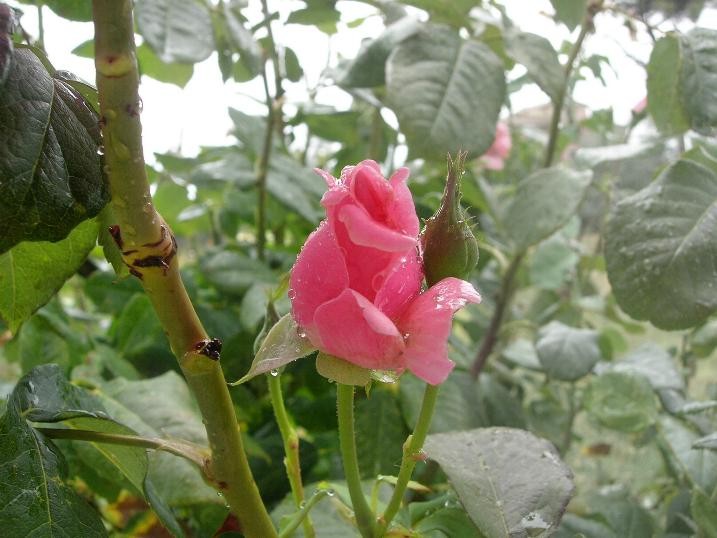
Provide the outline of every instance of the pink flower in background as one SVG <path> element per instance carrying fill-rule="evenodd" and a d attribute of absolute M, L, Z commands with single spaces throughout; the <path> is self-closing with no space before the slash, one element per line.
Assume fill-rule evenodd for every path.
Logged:
<path fill-rule="evenodd" d="M 501 170 L 504 168 L 505 160 L 509 154 L 512 148 L 512 141 L 508 125 L 503 122 L 498 122 L 496 129 L 496 134 L 492 145 L 481 158 L 485 168 L 492 170 Z"/>
<path fill-rule="evenodd" d="M 637 115 L 643 112 L 647 107 L 647 96 L 645 96 L 633 106 L 632 110 L 633 114 Z"/>
<path fill-rule="evenodd" d="M 338 181 L 326 172 L 317 170 L 330 187 L 321 200 L 328 216 L 308 238 L 291 272 L 290 293 L 293 317 L 313 344 L 320 350 L 365 368 L 401 372 L 407 368 L 420 378 L 434 385 L 443 382 L 455 365 L 447 356 L 447 344 L 453 313 L 468 302 L 480 303 L 480 296 L 470 283 L 454 278 L 445 278 L 421 294 L 423 271 L 418 246 L 419 222 L 407 183 L 408 169 L 402 167 L 388 180 L 382 176 L 378 164 L 373 161 L 364 161 L 355 166 L 345 167 Z"/>

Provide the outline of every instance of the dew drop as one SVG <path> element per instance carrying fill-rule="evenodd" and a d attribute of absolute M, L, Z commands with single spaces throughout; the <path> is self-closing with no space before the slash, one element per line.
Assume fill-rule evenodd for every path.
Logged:
<path fill-rule="evenodd" d="M 99 145 L 96 151 L 97 155 L 102 156 L 105 154 L 105 150 L 104 145 Z"/>
<path fill-rule="evenodd" d="M 296 297 L 296 291 L 293 289 L 289 289 L 287 294 L 289 299 L 292 300 Z"/>
<path fill-rule="evenodd" d="M 326 495 L 330 497 L 332 497 L 336 494 L 335 493 L 334 489 L 330 489 L 326 490 Z"/>
<path fill-rule="evenodd" d="M 301 501 L 300 505 L 299 503 L 299 508 L 301 509 L 305 508 L 306 504 L 306 502 L 305 501 Z"/>
<path fill-rule="evenodd" d="M 279 374 L 278 370 L 277 369 L 273 369 L 270 371 L 270 375 L 274 377 L 278 376 Z"/>

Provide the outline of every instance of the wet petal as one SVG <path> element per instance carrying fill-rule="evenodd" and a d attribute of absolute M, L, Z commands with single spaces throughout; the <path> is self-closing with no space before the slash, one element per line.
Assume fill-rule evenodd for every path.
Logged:
<path fill-rule="evenodd" d="M 336 298 L 320 306 L 314 316 L 314 325 L 320 340 L 319 348 L 323 351 L 363 367 L 374 369 L 399 369 L 402 365 L 401 353 L 404 347 L 403 338 L 392 321 L 363 296 L 352 290 L 346 289 Z"/>
<path fill-rule="evenodd" d="M 391 229 L 376 221 L 361 207 L 354 205 L 347 204 L 341 207 L 338 216 L 339 220 L 345 224 L 349 237 L 355 244 L 389 252 L 405 252 L 417 244 L 417 237 L 406 235 Z"/>
<path fill-rule="evenodd" d="M 435 385 L 443 382 L 455 365 L 447 356 L 447 341 L 450 334 L 453 313 L 470 302 L 479 304 L 481 297 L 470 283 L 454 278 L 446 278 L 437 283 L 413 301 L 401 317 L 397 324 L 406 339 L 406 348 L 404 354 L 407 368 L 417 376 L 430 384 Z"/>
<path fill-rule="evenodd" d="M 421 261 L 415 248 L 408 253 L 396 257 L 393 265 L 388 268 L 385 275 L 376 275 L 381 281 L 373 283 L 379 285 L 374 302 L 378 309 L 392 319 L 397 319 L 403 312 L 409 303 L 417 296 L 420 291 L 423 275 Z"/>

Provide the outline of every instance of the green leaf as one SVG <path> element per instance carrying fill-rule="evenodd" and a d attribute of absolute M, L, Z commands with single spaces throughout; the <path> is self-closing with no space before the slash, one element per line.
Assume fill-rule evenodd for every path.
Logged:
<path fill-rule="evenodd" d="M 717 31 L 703 28 L 693 28 L 682 40 L 684 51 L 684 62 L 682 66 L 682 97 L 684 105 L 690 116 L 692 128 L 705 135 L 713 135 L 717 126 L 717 103 L 714 98 L 717 93 Z"/>
<path fill-rule="evenodd" d="M 141 74 L 162 82 L 174 84 L 183 89 L 191 78 L 193 74 L 193 65 L 184 63 L 168 63 L 159 58 L 150 47 L 143 43 L 136 50 L 139 69 Z"/>
<path fill-rule="evenodd" d="M 385 85 L 385 74 L 386 62 L 390 54 L 396 46 L 419 31 L 421 24 L 415 17 L 406 16 L 386 27 L 383 33 L 376 38 L 362 44 L 356 56 L 339 75 L 338 84 L 348 87 L 365 88 Z"/>
<path fill-rule="evenodd" d="M 336 24 L 340 21 L 340 13 L 335 7 L 336 0 L 305 0 L 308 7 L 291 12 L 287 20 L 287 24 L 291 24 L 314 25 L 322 31 L 330 35 L 337 32 Z"/>
<path fill-rule="evenodd" d="M 387 65 L 387 98 L 398 118 L 401 128 L 405 135 L 412 155 L 444 159 L 447 152 L 455 153 L 460 149 L 466 150 L 473 158 L 488 150 L 494 139 L 496 124 L 505 94 L 505 82 L 502 62 L 487 46 L 479 42 L 461 38 L 457 32 L 445 26 L 425 25 L 420 32 L 401 43 L 389 57 Z"/>
<path fill-rule="evenodd" d="M 424 448 L 427 454 L 439 464 L 450 480 L 468 514 L 486 538 L 511 538 L 517 536 L 547 537 L 556 529 L 574 490 L 572 473 L 560 459 L 552 444 L 526 431 L 507 428 L 487 428 L 468 431 L 428 435 Z"/>
<path fill-rule="evenodd" d="M 14 48 L 12 38 L 12 31 L 14 24 L 14 16 L 13 12 L 9 6 L 2 4 L 0 7 L 0 87 L 1 89 L 9 73 L 13 59 L 13 54 Z"/>
<path fill-rule="evenodd" d="M 459 508 L 449 507 L 431 512 L 428 516 L 420 520 L 413 528 L 421 536 L 432 536 L 437 531 L 443 533 L 439 536 L 469 538 L 484 538 L 467 515 L 465 511 Z"/>
<path fill-rule="evenodd" d="M 653 182 L 638 192 L 619 201 L 613 209 L 607 225 L 605 239 L 605 254 L 608 276 L 618 303 L 627 314 L 638 320 L 648 320 L 659 328 L 670 330 L 689 328 L 703 322 L 717 307 L 717 287 L 715 281 L 717 246 L 713 239 L 717 233 L 717 175 L 702 166 L 691 161 L 681 160 L 669 167 Z"/>
<path fill-rule="evenodd" d="M 656 42 L 651 54 L 647 68 L 648 111 L 659 130 L 665 134 L 670 135 L 683 133 L 689 128 L 690 120 L 683 99 L 681 76 L 684 59 L 683 42 L 677 34 L 668 34 Z"/>
<path fill-rule="evenodd" d="M 662 416 L 659 423 L 661 433 L 668 446 L 679 471 L 684 474 L 693 485 L 705 492 L 712 492 L 717 486 L 717 452 L 695 448 L 694 444 L 699 440 L 699 434 L 686 424 L 677 419 L 667 416 Z"/>
<path fill-rule="evenodd" d="M 140 293 L 131 296 L 113 322 L 109 332 L 113 339 L 114 347 L 124 355 L 128 357 L 135 357 L 149 350 L 162 345 L 167 346 L 166 336 L 149 299 L 146 294 Z"/>
<path fill-rule="evenodd" d="M 346 385 L 365 386 L 371 381 L 371 371 L 334 356 L 319 351 L 316 360 L 316 368 L 318 373 L 331 381 Z"/>
<path fill-rule="evenodd" d="M 209 282 L 215 286 L 220 292 L 242 295 L 249 287 L 258 282 L 274 283 L 275 279 L 269 268 L 263 262 L 250 258 L 240 251 L 232 250 L 219 250 L 212 253 L 207 253 L 201 262 L 202 271 Z"/>
<path fill-rule="evenodd" d="M 260 73 L 263 61 L 261 48 L 250 30 L 245 27 L 245 20 L 235 5 L 229 4 L 222 4 L 224 17 L 228 36 L 235 50 L 239 51 L 241 63 L 246 66 L 252 75 L 256 75 Z"/>
<path fill-rule="evenodd" d="M 694 490 L 692 496 L 690 507 L 692 517 L 700 530 L 702 534 L 700 536 L 707 538 L 717 538 L 717 506 L 714 501 L 709 498 L 706 494 L 698 490 Z"/>
<path fill-rule="evenodd" d="M 555 13 L 556 20 L 562 22 L 572 31 L 576 26 L 582 22 L 586 11 L 587 0 L 551 0 Z"/>
<path fill-rule="evenodd" d="M 531 283 L 539 288 L 547 290 L 558 290 L 565 287 L 575 272 L 575 267 L 580 258 L 574 247 L 565 238 L 553 236 L 540 244 L 536 249 L 530 259 L 529 271 Z"/>
<path fill-rule="evenodd" d="M 374 478 L 378 475 L 392 475 L 396 473 L 402 457 L 402 445 L 409 433 L 404 424 L 398 402 L 395 396 L 386 390 L 374 389 L 366 398 L 358 401 L 355 409 L 356 431 L 356 443 L 361 476 L 367 478 Z"/>
<path fill-rule="evenodd" d="M 553 321 L 540 329 L 536 343 L 536 349 L 538 357 L 547 375 L 556 379 L 567 381 L 575 381 L 588 374 L 602 356 L 598 342 L 598 332 L 594 330 L 572 328 L 558 321 Z"/>
<path fill-rule="evenodd" d="M 135 431 L 111 419 L 100 401 L 95 394 L 69 383 L 56 365 L 49 364 L 34 369 L 18 383 L 13 394 L 22 409 L 24 418 L 33 422 L 46 423 L 60 422 L 65 426 L 70 428 L 125 435 L 136 435 Z M 128 482 L 137 494 L 144 496 L 162 519 L 162 523 L 176 536 L 183 536 L 182 531 L 174 517 L 161 499 L 154 494 L 154 486 L 147 477 L 148 469 L 147 451 L 142 448 L 92 442 L 76 442 L 75 446 L 86 462 L 93 462 L 95 466 L 116 469 Z"/>
<path fill-rule="evenodd" d="M 92 21 L 92 5 L 85 0 L 43 0 L 41 3 L 49 7 L 54 12 L 61 17 L 76 21 Z"/>
<path fill-rule="evenodd" d="M 255 356 L 250 368 L 246 375 L 230 385 L 241 384 L 260 374 L 266 373 L 279 368 L 293 361 L 312 353 L 316 349 L 297 325 L 289 313 L 283 316 L 271 329 L 264 340 Z"/>
<path fill-rule="evenodd" d="M 654 390 L 661 390 L 670 389 L 680 391 L 685 390 L 685 383 L 683 377 L 669 353 L 664 348 L 652 343 L 644 343 L 621 360 L 605 366 L 606 370 L 641 375 L 647 379 Z"/>
<path fill-rule="evenodd" d="M 0 125 L 11 126 L 0 130 L 0 254 L 22 241 L 58 241 L 66 237 L 73 228 L 87 219 L 97 215 L 109 199 L 109 193 L 102 174 L 97 149 L 99 145 L 99 130 L 95 114 L 85 103 L 84 99 L 67 83 L 51 77 L 40 60 L 28 48 L 15 51 L 11 70 L 0 94 Z"/>
<path fill-rule="evenodd" d="M 657 403 L 652 389 L 648 381 L 641 375 L 619 372 L 609 372 L 592 378 L 584 393 L 584 407 L 590 416 L 605 427 L 624 432 L 638 432 L 643 430 L 654 423 L 657 417 Z"/>
<path fill-rule="evenodd" d="M 450 24 L 456 27 L 463 27 L 469 25 L 470 18 L 468 15 L 471 9 L 480 5 L 482 0 L 404 0 L 402 3 L 420 8 L 428 12 L 432 22 L 440 22 Z"/>
<path fill-rule="evenodd" d="M 213 32 L 210 14 L 206 6 L 201 2 L 193 0 L 144 0 L 136 4 L 135 15 L 139 32 L 163 62 L 170 63 L 176 62 L 191 63 L 199 62 L 207 58 L 214 50 Z"/>
<path fill-rule="evenodd" d="M 79 225 L 64 239 L 56 243 L 42 242 L 22 242 L 0 256 L 0 315 L 13 333 L 39 308 L 49 301 L 69 277 L 75 273 L 95 245 L 99 226 L 95 220 L 88 220 Z"/>
<path fill-rule="evenodd" d="M 55 446 L 42 435 L 31 428 L 21 414 L 19 403 L 13 398 L 9 403 L 6 411 L 0 420 L 0 478 L 3 486 L 0 490 L 0 524 L 9 538 L 30 536 L 49 537 L 58 535 L 96 537 L 108 536 L 98 514 L 63 481 L 67 471 L 65 460 Z"/>
<path fill-rule="evenodd" d="M 512 31 L 506 33 L 504 40 L 508 55 L 526 68 L 529 76 L 551 99 L 555 103 L 559 98 L 565 83 L 565 73 L 558 59 L 557 53 L 546 38 L 527 32 Z"/>
<path fill-rule="evenodd" d="M 698 439 L 692 444 L 693 448 L 706 449 L 713 450 L 717 451 L 717 432 L 711 434 Z"/>
<path fill-rule="evenodd" d="M 543 240 L 564 225 L 574 215 L 585 196 L 592 177 L 590 171 L 576 171 L 561 167 L 554 167 L 535 172 L 524 179 L 518 184 L 516 193 L 503 218 L 505 227 L 518 248 L 522 250 Z"/>

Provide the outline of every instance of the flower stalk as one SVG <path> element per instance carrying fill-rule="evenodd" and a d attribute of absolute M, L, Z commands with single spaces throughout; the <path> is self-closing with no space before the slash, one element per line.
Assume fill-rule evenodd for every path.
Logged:
<path fill-rule="evenodd" d="M 373 538 L 381 535 L 376 533 L 376 526 L 375 517 L 368 504 L 362 488 L 355 442 L 354 415 L 354 386 L 337 383 L 337 408 L 340 446 L 345 476 L 358 528 L 363 538 Z"/>
<path fill-rule="evenodd" d="M 112 205 L 118 224 L 111 228 L 112 234 L 131 273 L 140 280 L 162 324 L 188 384 L 198 403 L 210 444 L 211 458 L 207 470 L 213 485 L 221 492 L 240 522 L 243 532 L 247 537 L 270 538 L 277 535 L 254 482 L 243 446 L 233 406 L 219 361 L 221 342 L 209 338 L 192 305 L 180 276 L 176 253 L 177 245 L 171 230 L 154 208 L 145 171 L 140 123 L 141 103 L 138 93 L 139 79 L 136 58 L 131 0 L 93 0 L 93 16 L 95 31 L 95 62 L 99 95 L 105 169 L 112 194 Z"/>

